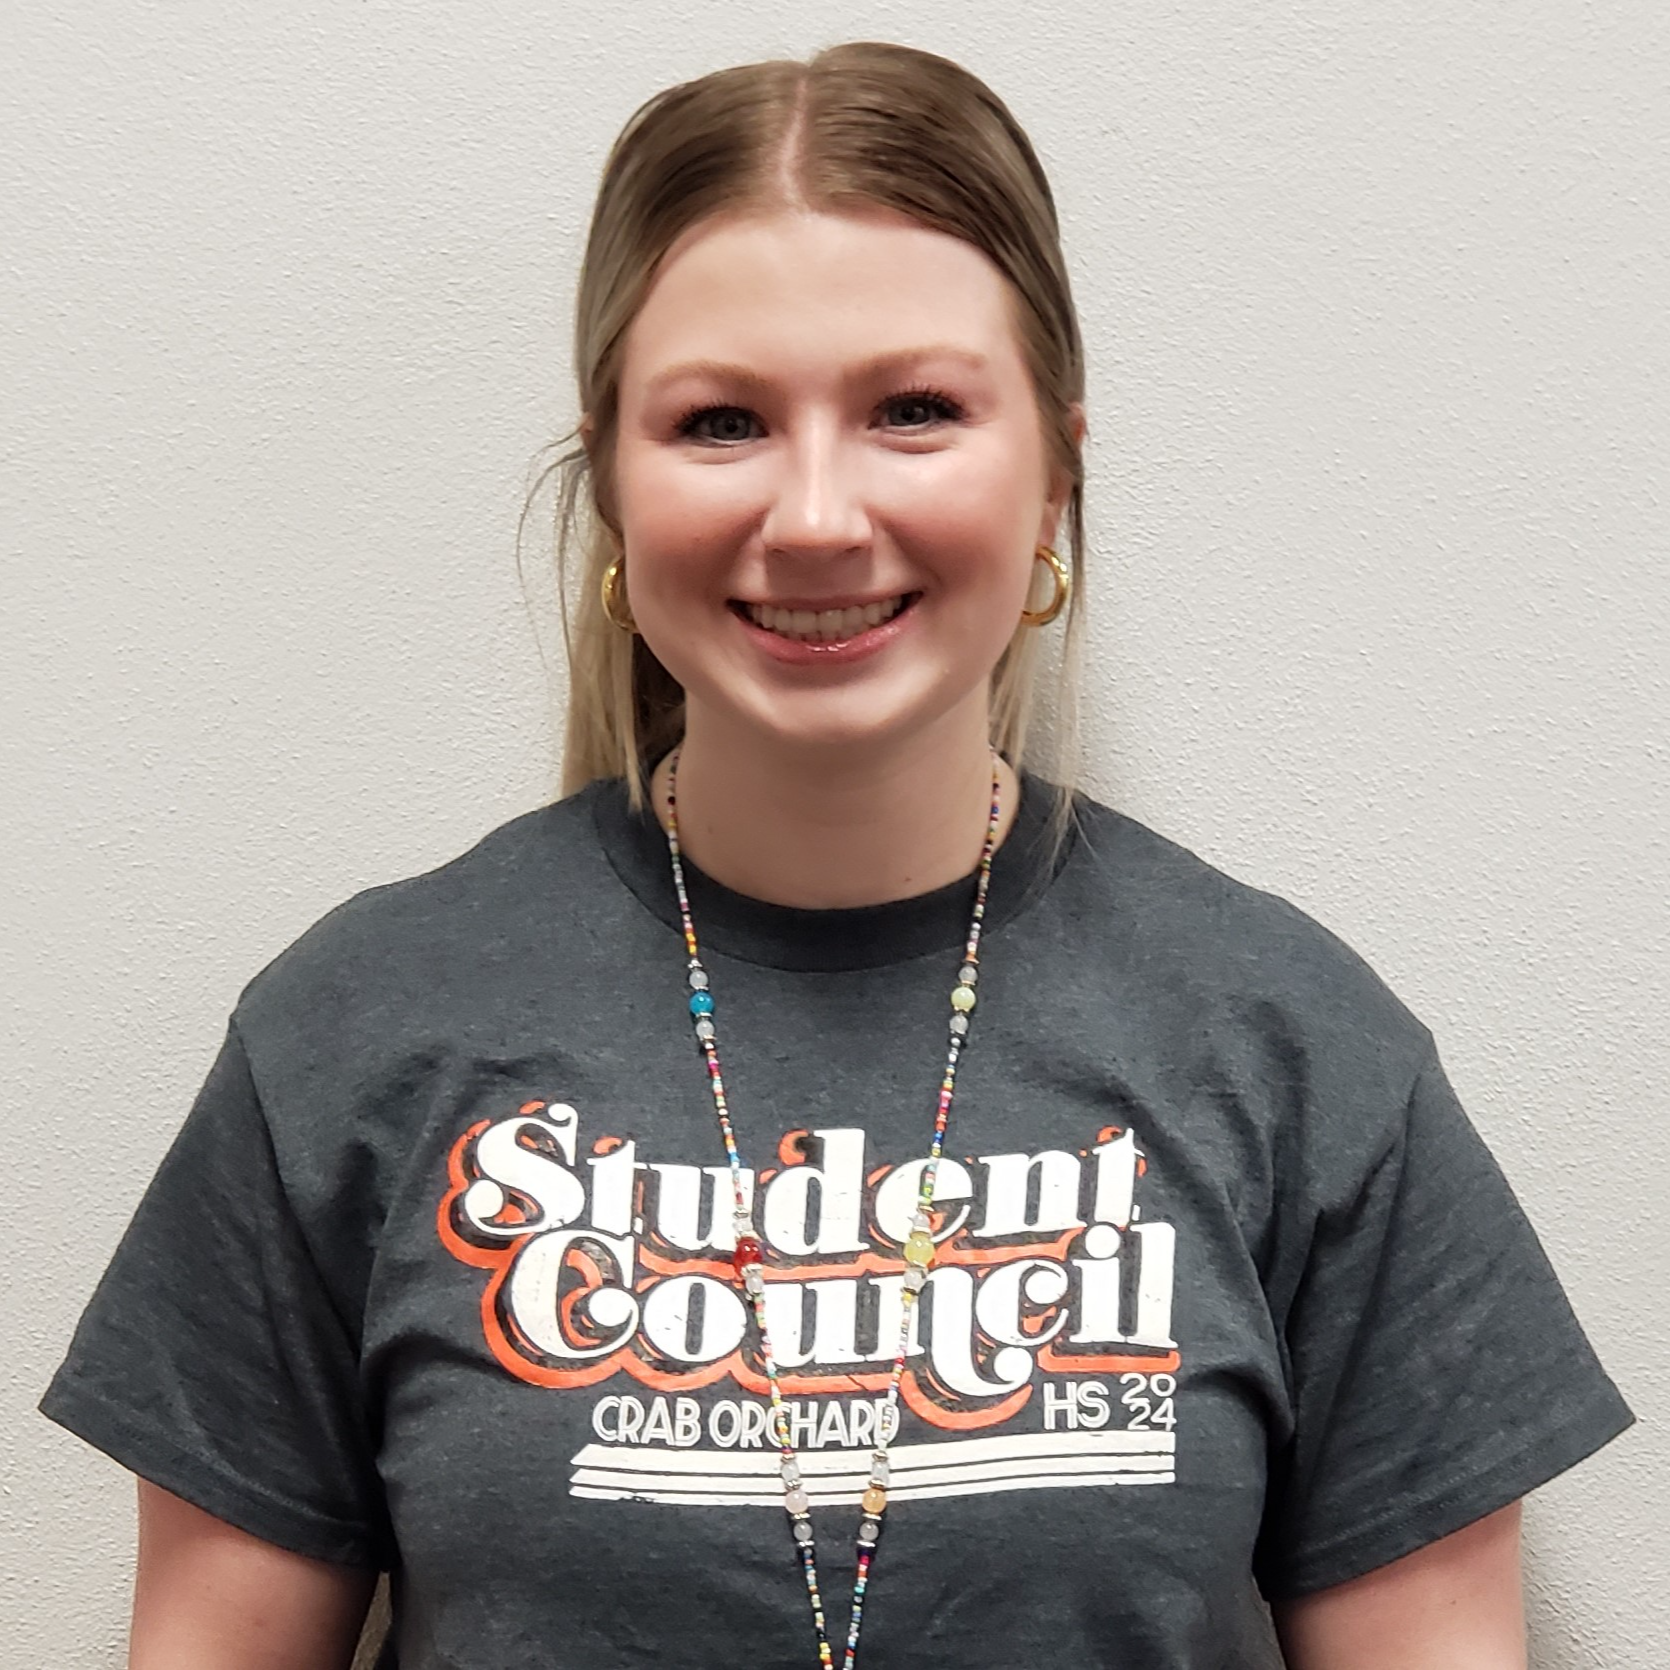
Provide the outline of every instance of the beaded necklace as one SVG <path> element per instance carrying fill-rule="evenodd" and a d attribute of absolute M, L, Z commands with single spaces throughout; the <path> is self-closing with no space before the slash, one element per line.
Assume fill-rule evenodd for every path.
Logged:
<path fill-rule="evenodd" d="M 700 957 L 684 879 L 676 811 L 676 777 L 680 749 L 669 760 L 667 837 L 687 956 L 689 1010 L 705 1065 L 733 1184 L 734 1269 L 752 1306 L 769 1394 L 772 1429 L 777 1440 L 785 1509 L 808 1591 L 821 1670 L 833 1670 L 833 1657 L 819 1584 L 809 1497 L 802 1478 L 767 1327 L 762 1245 L 755 1232 L 744 1187 L 744 1170 L 732 1123 L 719 1060 L 711 983 Z M 947 1061 L 938 1094 L 930 1152 L 922 1173 L 917 1204 L 902 1251 L 901 1325 L 867 1485 L 860 1499 L 862 1517 L 856 1535 L 854 1588 L 842 1670 L 854 1670 L 866 1592 L 880 1537 L 890 1478 L 889 1448 L 898 1417 L 900 1385 L 909 1346 L 914 1303 L 926 1284 L 934 1250 L 930 1212 L 959 1060 L 968 1036 L 978 973 L 978 950 L 1000 817 L 999 760 L 994 750 L 989 820 L 977 874 L 976 893 L 957 983 L 952 989 Z"/>

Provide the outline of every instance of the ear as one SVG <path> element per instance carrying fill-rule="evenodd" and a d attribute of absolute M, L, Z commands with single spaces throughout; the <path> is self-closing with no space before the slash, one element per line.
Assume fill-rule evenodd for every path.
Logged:
<path fill-rule="evenodd" d="M 1061 520 L 1071 496 L 1072 480 L 1064 471 L 1053 469 L 1049 491 L 1040 525 L 1039 542 L 1053 546 L 1057 537 Z M 1087 434 L 1087 426 L 1084 408 L 1082 402 L 1073 402 L 1069 408 L 1069 428 L 1075 447 L 1081 451 Z"/>
<path fill-rule="evenodd" d="M 608 505 L 603 502 L 603 485 L 599 480 L 598 460 L 596 452 L 597 426 L 593 413 L 587 412 L 582 415 L 576 431 L 586 452 L 590 471 L 590 486 L 596 508 L 604 526 L 618 541 L 621 537 L 619 526 Z"/>

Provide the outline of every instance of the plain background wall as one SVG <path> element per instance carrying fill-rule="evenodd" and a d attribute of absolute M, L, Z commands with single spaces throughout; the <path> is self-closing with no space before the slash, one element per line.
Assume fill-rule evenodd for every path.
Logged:
<path fill-rule="evenodd" d="M 0 399 L 3 403 L 5 1003 L 5 1354 L 0 1368 L 5 1668 L 117 1664 L 132 1560 L 129 1480 L 33 1412 L 81 1305 L 207 1064 L 238 988 L 264 961 L 349 891 L 439 862 L 552 791 L 553 705 L 514 565 L 514 526 L 529 458 L 572 423 L 567 334 L 577 258 L 603 152 L 634 106 L 671 80 L 845 38 L 895 38 L 957 56 L 991 81 L 1030 130 L 1056 182 L 1091 358 L 1092 631 L 1087 786 L 1246 879 L 1286 894 L 1353 942 L 1436 1030 L 1454 1080 L 1524 1198 L 1597 1346 L 1643 1420 L 1624 1440 L 1531 1500 L 1526 1537 L 1537 1664 L 1660 1670 L 1669 1641 L 1665 1318 L 1670 828 L 1666 459 L 1670 459 L 1670 31 L 1660 6 L 1540 0 L 1013 7 L 988 0 L 643 2 L 626 9 L 504 4 L 112 4 L 8 5 L 0 17 Z"/>

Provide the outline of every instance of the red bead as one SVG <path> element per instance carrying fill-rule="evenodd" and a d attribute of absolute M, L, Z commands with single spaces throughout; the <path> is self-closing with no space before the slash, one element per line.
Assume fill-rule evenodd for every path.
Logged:
<path fill-rule="evenodd" d="M 736 1273 L 740 1276 L 748 1266 L 761 1264 L 763 1255 L 763 1247 L 758 1239 L 751 1237 L 743 1237 L 737 1242 L 732 1262 Z"/>

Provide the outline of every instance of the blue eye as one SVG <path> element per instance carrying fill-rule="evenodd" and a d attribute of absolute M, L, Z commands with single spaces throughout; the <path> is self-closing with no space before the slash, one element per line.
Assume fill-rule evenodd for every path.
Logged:
<path fill-rule="evenodd" d="M 913 409 L 926 415 L 905 422 L 901 427 L 918 428 L 935 421 L 954 421 L 963 415 L 962 408 L 949 397 L 931 388 L 921 388 L 900 393 L 890 398 L 884 405 L 894 408 Z"/>
<path fill-rule="evenodd" d="M 749 429 L 759 421 L 746 408 L 722 405 L 695 406 L 679 418 L 674 430 L 678 435 L 723 446 L 739 445 L 757 437 Z M 935 389 L 924 387 L 900 392 L 885 399 L 876 410 L 903 418 L 889 426 L 905 430 L 924 430 L 940 422 L 955 422 L 964 416 L 964 410 L 955 400 Z"/>
<path fill-rule="evenodd" d="M 716 441 L 722 444 L 733 444 L 752 438 L 748 433 L 729 433 L 724 431 L 740 422 L 743 427 L 753 421 L 751 414 L 741 408 L 730 406 L 708 406 L 695 408 L 680 419 L 676 429 L 680 435 Z M 701 426 L 709 419 L 719 420 L 721 426 L 718 432 L 711 431 L 701 432 Z"/>

